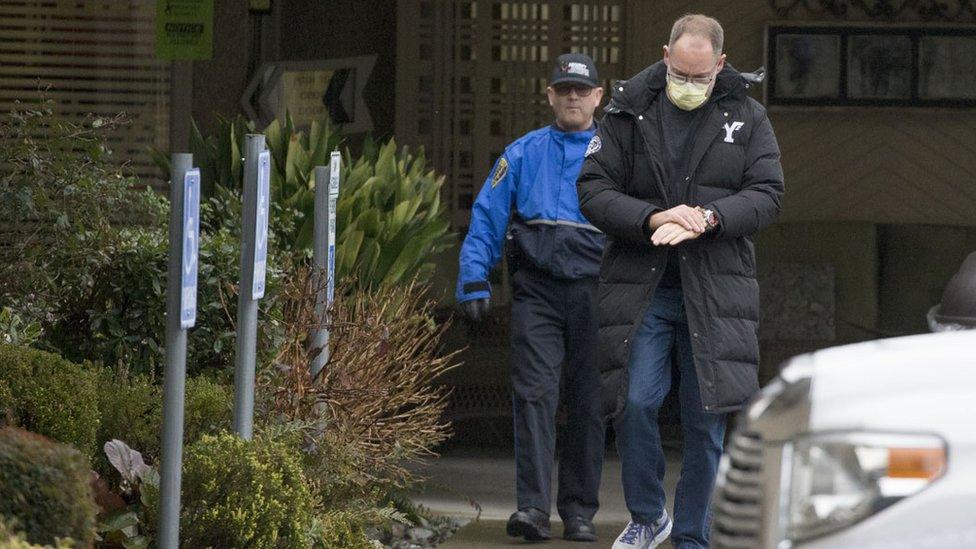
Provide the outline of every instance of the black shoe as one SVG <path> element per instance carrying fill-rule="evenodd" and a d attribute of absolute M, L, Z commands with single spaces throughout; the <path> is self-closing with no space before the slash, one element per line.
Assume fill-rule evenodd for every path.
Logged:
<path fill-rule="evenodd" d="M 564 529 L 563 538 L 567 540 L 574 541 L 592 542 L 597 540 L 596 530 L 592 522 L 582 517 L 577 516 L 564 520 Z"/>
<path fill-rule="evenodd" d="M 550 517 L 538 509 L 530 508 L 524 510 L 520 510 L 512 514 L 507 523 L 506 528 L 507 534 L 512 537 L 522 537 L 528 541 L 542 541 L 551 539 L 550 528 Z"/>

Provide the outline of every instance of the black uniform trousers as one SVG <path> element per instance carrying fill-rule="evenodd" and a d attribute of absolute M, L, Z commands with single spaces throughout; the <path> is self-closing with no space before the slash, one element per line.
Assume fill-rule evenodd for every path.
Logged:
<path fill-rule="evenodd" d="M 604 449 L 604 422 L 601 415 L 600 378 L 596 362 L 597 322 L 595 299 L 597 281 L 595 277 L 578 280 L 557 279 L 539 270 L 522 266 L 512 276 L 511 349 L 511 372 L 515 442 L 517 503 L 519 509 L 536 508 L 548 514 L 551 510 L 551 473 L 556 447 L 556 413 L 560 398 L 560 377 L 563 381 L 562 399 L 567 413 L 567 420 L 560 435 L 557 511 L 564 520 L 578 515 L 591 520 L 598 507 L 598 496 Z"/>

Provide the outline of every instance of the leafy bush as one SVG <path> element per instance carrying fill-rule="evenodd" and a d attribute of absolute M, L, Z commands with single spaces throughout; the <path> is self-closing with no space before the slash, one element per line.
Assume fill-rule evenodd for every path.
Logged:
<path fill-rule="evenodd" d="M 44 546 L 31 543 L 27 540 L 26 534 L 19 531 L 16 527 L 19 521 L 13 520 L 6 520 L 0 515 L 0 549 L 47 549 L 53 546 L 48 545 Z M 71 540 L 67 539 L 60 539 L 53 548 L 58 549 L 70 549 L 72 546 Z"/>
<path fill-rule="evenodd" d="M 168 199 L 153 191 L 136 191 L 137 182 L 110 163 L 111 151 L 105 146 L 105 137 L 121 120 L 92 117 L 79 123 L 60 120 L 45 103 L 40 109 L 16 111 L 0 119 L 0 165 L 13 167 L 0 173 L 0 218 L 11 246 L 0 246 L 0 301 L 9 312 L 0 313 L 0 342 L 16 335 L 21 344 L 34 344 L 75 361 L 92 360 L 130 372 L 158 377 L 164 360 L 165 296 L 168 259 Z M 192 376 L 205 371 L 228 371 L 233 359 L 234 324 L 240 253 L 237 232 L 230 223 L 205 230 L 201 233 L 198 287 L 198 323 L 188 345 L 188 373 Z M 279 263 L 272 249 L 267 280 L 269 296 L 280 276 Z M 200 206 L 210 218 L 220 203 L 206 202 Z M 46 127 L 52 139 L 35 140 L 39 127 Z M 261 302 L 264 311 L 273 306 L 272 299 Z"/>
<path fill-rule="evenodd" d="M 231 425 L 233 396 L 231 388 L 214 382 L 202 377 L 188 379 L 186 383 L 186 399 L 184 409 L 184 440 L 186 444 L 194 442 L 206 435 L 229 429 Z"/>
<path fill-rule="evenodd" d="M 99 376 L 98 407 L 101 418 L 97 439 L 102 444 L 113 439 L 120 439 L 132 447 L 141 451 L 149 457 L 158 456 L 162 418 L 161 404 L 162 400 L 161 387 L 151 383 L 145 376 L 135 376 L 131 380 L 105 369 Z M 102 452 L 97 452 L 93 462 L 94 468 L 102 478 L 111 478 L 113 470 Z"/>
<path fill-rule="evenodd" d="M 315 542 L 314 547 L 324 547 L 330 549 L 371 549 L 375 546 L 366 538 L 363 516 L 346 511 L 333 511 L 325 514 L 321 520 L 315 521 L 313 528 L 313 538 Z"/>
<path fill-rule="evenodd" d="M 97 451 L 106 441 L 118 438 L 143 451 L 149 459 L 155 460 L 159 455 L 162 414 L 162 388 L 143 375 L 129 378 L 92 365 L 79 365 L 44 351 L 23 347 L 0 345 L 0 423 L 7 422 L 73 445 L 88 456 L 94 456 L 93 465 L 104 478 L 111 470 L 102 453 Z M 232 394 L 229 388 L 203 377 L 187 379 L 186 385 L 184 415 L 184 439 L 186 443 L 194 442 L 205 434 L 217 432 L 230 427 Z"/>
<path fill-rule="evenodd" d="M 16 420 L 14 415 L 16 411 L 15 406 L 16 402 L 13 393 L 8 384 L 4 379 L 0 378 L 0 427 L 6 425 L 15 423 Z"/>
<path fill-rule="evenodd" d="M 55 544 L 58 538 L 72 538 L 78 547 L 88 547 L 93 539 L 97 508 L 92 500 L 88 460 L 80 452 L 66 445 L 56 443 L 38 435 L 10 428 L 0 429 L 0 491 L 4 496 L 0 501 L 0 517 L 15 518 L 26 534 L 27 540 L 33 543 Z"/>
<path fill-rule="evenodd" d="M 343 179 L 337 207 L 337 253 L 336 278 L 349 281 L 350 289 L 375 287 L 383 283 L 405 283 L 418 273 L 424 275 L 434 268 L 427 259 L 450 244 L 449 223 L 439 196 L 444 178 L 427 169 L 424 151 L 413 153 L 406 148 L 398 149 L 393 139 L 378 147 L 368 141 L 363 155 L 355 160 L 347 150 L 343 165 Z M 274 212 L 271 221 L 274 248 L 295 252 L 300 256 L 311 255 L 314 212 L 314 166 L 328 164 L 330 152 L 338 146 L 340 139 L 325 120 L 313 123 L 308 133 L 296 130 L 289 115 L 283 122 L 275 121 L 263 130 L 272 158 L 271 187 Z M 221 121 L 216 135 L 204 137 L 194 128 L 189 148 L 201 167 L 202 188 L 213 195 L 214 214 L 225 219 L 210 222 L 220 226 L 235 223 L 239 216 L 240 191 L 243 184 L 244 133 L 259 133 L 253 123 L 238 119 Z M 167 155 L 155 152 L 157 163 L 166 171 L 169 167 Z"/>
<path fill-rule="evenodd" d="M 130 379 L 105 371 L 100 375 L 99 405 L 101 424 L 97 438 L 99 446 L 113 439 L 119 439 L 138 450 L 150 461 L 155 461 L 159 458 L 162 417 L 162 388 L 141 375 Z M 184 444 L 190 444 L 197 441 L 205 434 L 212 434 L 230 428 L 232 395 L 228 388 L 201 377 L 186 380 L 184 412 Z M 95 470 L 104 478 L 112 478 L 112 469 L 102 452 L 98 452 L 94 462 Z"/>
<path fill-rule="evenodd" d="M 53 102 L 48 101 L 14 110 L 0 117 L 0 192 L 0 216 L 8 245 L 0 247 L 0 302 L 9 307 L 26 322 L 38 322 L 44 327 L 59 321 L 63 303 L 75 301 L 92 285 L 91 273 L 106 262 L 104 251 L 115 239 L 121 223 L 153 225 L 165 218 L 166 204 L 151 190 L 135 191 L 136 181 L 111 163 L 111 150 L 106 147 L 104 135 L 125 121 L 121 116 L 109 119 L 92 115 L 78 122 L 61 119 L 53 115 Z"/>
<path fill-rule="evenodd" d="M 29 430 L 75 446 L 87 456 L 92 455 L 96 447 L 96 435 L 99 425 L 97 382 L 95 373 L 84 367 L 47 352 L 24 347 L 0 345 L 0 379 L 6 385 L 8 396 L 0 399 L 9 399 L 8 410 L 15 424 Z"/>
<path fill-rule="evenodd" d="M 285 341 L 271 368 L 262 369 L 259 375 L 260 414 L 265 425 L 290 424 L 304 436 L 304 449 L 308 458 L 309 478 L 325 505 L 342 507 L 357 501 L 374 502 L 390 489 L 407 485 L 413 480 L 406 464 L 432 454 L 430 450 L 447 437 L 450 429 L 442 420 L 447 390 L 433 381 L 452 366 L 453 355 L 439 356 L 438 341 L 446 327 L 434 325 L 423 287 L 415 283 L 399 288 L 385 287 L 373 292 L 339 292 L 328 324 L 332 332 L 331 355 L 320 376 L 311 380 L 307 368 L 313 357 L 305 342 L 308 327 L 319 324 L 314 312 L 315 285 L 305 269 L 290 279 L 280 295 L 286 330 Z"/>
<path fill-rule="evenodd" d="M 164 351 L 168 236 L 162 229 L 134 229 L 120 232 L 120 238 L 104 250 L 106 262 L 93 272 L 91 286 L 73 302 L 65 303 L 61 321 L 50 327 L 47 341 L 73 360 L 92 359 L 139 374 L 158 377 L 165 361 Z M 194 376 L 204 372 L 229 372 L 233 364 L 239 264 L 238 238 L 225 229 L 212 234 L 201 234 L 197 308 L 197 324 L 188 340 L 187 375 Z M 271 293 L 280 275 L 273 256 L 267 278 Z M 265 311 L 274 304 L 264 300 L 261 305 Z"/>
<path fill-rule="evenodd" d="M 35 320 L 24 320 L 9 307 L 4 307 L 0 309 L 0 344 L 20 345 L 27 346 L 31 345 L 41 336 L 42 330 L 39 322 Z"/>
<path fill-rule="evenodd" d="M 206 436 L 186 449 L 184 461 L 181 525 L 181 543 L 189 547 L 308 548 L 315 502 L 306 485 L 297 453 L 293 447 L 282 442 L 260 437 L 248 442 L 230 433 L 216 436 Z"/>

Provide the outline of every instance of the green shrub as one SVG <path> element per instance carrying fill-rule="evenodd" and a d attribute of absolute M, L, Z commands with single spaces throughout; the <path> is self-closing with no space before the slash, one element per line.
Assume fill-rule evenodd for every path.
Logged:
<path fill-rule="evenodd" d="M 0 246 L 0 302 L 7 306 L 28 325 L 38 322 L 45 331 L 49 325 L 65 321 L 63 304 L 77 302 L 90 289 L 93 274 L 112 265 L 105 254 L 123 225 L 141 224 L 152 226 L 166 219 L 166 203 L 152 190 L 135 191 L 138 182 L 115 164 L 105 139 L 107 135 L 125 121 L 123 116 L 109 118 L 91 115 L 82 120 L 64 119 L 54 114 L 55 106 L 53 100 L 35 104 L 24 104 L 0 116 L 0 187 L 0 218 L 5 225 L 9 245 Z"/>
<path fill-rule="evenodd" d="M 72 445 L 93 459 L 94 468 L 103 476 L 110 475 L 112 471 L 100 447 L 110 439 L 121 439 L 154 461 L 159 455 L 162 414 L 162 388 L 145 376 L 126 377 L 94 365 L 78 365 L 47 352 L 23 347 L 0 345 L 0 423 L 10 423 Z M 231 426 L 231 389 L 204 377 L 197 377 L 186 380 L 184 412 L 184 440 L 188 444 L 196 441 L 205 434 L 218 432 Z"/>
<path fill-rule="evenodd" d="M 157 456 L 160 445 L 160 432 L 162 421 L 161 403 L 162 399 L 160 386 L 150 383 L 147 377 L 135 376 L 130 380 L 105 369 L 99 377 L 99 409 L 101 417 L 100 427 L 97 436 L 99 448 L 93 461 L 94 468 L 103 478 L 110 479 L 115 478 L 114 471 L 101 448 L 108 440 L 119 439 L 148 457 Z"/>
<path fill-rule="evenodd" d="M 222 430 L 230 430 L 232 421 L 232 408 L 233 396 L 231 387 L 218 384 L 203 377 L 187 379 L 186 388 L 186 397 L 184 409 L 184 440 L 186 445 L 195 442 L 207 434 L 214 434 Z"/>
<path fill-rule="evenodd" d="M 47 544 L 56 543 L 58 538 L 72 538 L 78 547 L 88 547 L 93 540 L 97 509 L 93 501 L 90 484 L 90 471 L 86 457 L 71 447 L 48 440 L 38 435 L 11 428 L 0 429 L 0 495 L 0 516 L 16 520 L 30 542 Z"/>
<path fill-rule="evenodd" d="M 122 120 L 93 117 L 78 122 L 59 119 L 48 102 L 0 116 L 0 184 L 0 218 L 9 230 L 10 245 L 0 246 L 0 343 L 35 345 L 77 362 L 91 360 L 138 374 L 160 375 L 164 359 L 165 299 L 168 253 L 168 199 L 158 192 L 133 190 L 139 183 L 114 164 L 105 139 Z M 238 242 L 239 229 L 229 222 L 204 229 L 201 234 L 197 324 L 189 341 L 187 372 L 192 376 L 200 372 L 228 371 L 233 359 L 234 324 L 240 252 Z M 273 293 L 280 269 L 272 246 L 267 279 L 269 296 Z M 206 201 L 200 206 L 206 218 L 217 205 Z M 262 311 L 266 313 L 274 300 L 262 300 Z M 38 140 L 41 127 L 49 138 Z"/>
<path fill-rule="evenodd" d="M 8 406 L 14 423 L 26 429 L 74 446 L 88 456 L 92 455 L 96 448 L 96 435 L 99 425 L 97 377 L 93 371 L 53 354 L 35 349 L 0 344 L 0 379 L 6 384 L 8 397 L 0 395 L 0 399 L 11 400 Z"/>
<path fill-rule="evenodd" d="M 226 433 L 216 436 L 207 435 L 186 449 L 184 460 L 181 524 L 181 542 L 187 547 L 308 548 L 314 502 L 305 483 L 297 450 L 290 445 L 260 437 L 249 442 Z"/>
<path fill-rule="evenodd" d="M 35 320 L 26 320 L 21 317 L 9 307 L 2 307 L 0 310 L 0 344 L 5 344 L 29 346 L 36 342 L 43 332 L 40 323 Z"/>
<path fill-rule="evenodd" d="M 18 521 L 14 520 L 6 520 L 0 515 L 0 549 L 47 549 L 53 547 L 49 545 L 44 546 L 31 543 L 28 541 L 26 535 L 17 528 Z M 70 539 L 59 539 L 53 549 L 70 549 L 73 545 Z"/>
<path fill-rule="evenodd" d="M 336 511 L 325 514 L 320 521 L 316 520 L 313 530 L 314 546 L 332 549 L 371 549 L 375 546 L 369 541 L 365 533 L 363 520 L 357 514 L 345 511 Z"/>
<path fill-rule="evenodd" d="M 59 302 L 55 322 L 50 326 L 45 342 L 73 360 L 95 360 L 112 367 L 135 373 L 158 374 L 164 361 L 165 313 L 165 298 L 167 263 L 167 235 L 163 227 L 122 229 L 115 238 L 106 239 L 99 251 L 103 260 L 90 271 L 90 282 L 85 291 L 77 293 L 73 299 Z"/>
<path fill-rule="evenodd" d="M 168 236 L 164 227 L 150 229 L 138 228 L 121 231 L 117 240 L 104 249 L 105 265 L 92 271 L 91 284 L 75 301 L 61 303 L 63 312 L 55 316 L 61 320 L 50 327 L 46 342 L 77 362 L 84 359 L 94 360 L 137 374 L 146 374 L 159 379 L 165 360 L 164 351 Z M 190 377 L 209 372 L 230 372 L 233 366 L 234 324 L 236 312 L 240 254 L 237 237 L 224 228 L 215 232 L 201 234 L 197 306 L 197 324 L 188 340 L 187 371 Z M 273 253 L 267 275 L 268 291 L 273 292 L 280 274 Z M 275 303 L 264 299 L 261 304 L 263 314 Z"/>
<path fill-rule="evenodd" d="M 15 420 L 14 412 L 15 413 L 14 405 L 15 403 L 13 393 L 8 384 L 4 379 L 0 379 L 0 427 L 13 423 Z"/>
<path fill-rule="evenodd" d="M 162 419 L 162 387 L 154 384 L 145 376 L 139 376 L 129 379 L 105 371 L 100 375 L 99 396 L 99 408 L 101 415 L 101 425 L 97 437 L 99 446 L 112 439 L 120 439 L 151 461 L 157 461 L 159 456 Z M 184 444 L 196 442 L 205 434 L 211 434 L 231 428 L 231 390 L 202 377 L 188 379 L 186 385 L 184 411 Z M 94 462 L 95 468 L 103 478 L 116 478 L 103 452 L 99 451 Z"/>

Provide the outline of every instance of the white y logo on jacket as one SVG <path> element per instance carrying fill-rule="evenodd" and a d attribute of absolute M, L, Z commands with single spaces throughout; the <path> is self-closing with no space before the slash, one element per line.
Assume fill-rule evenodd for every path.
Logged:
<path fill-rule="evenodd" d="M 744 123 L 740 121 L 735 121 L 730 124 L 726 123 L 723 127 L 725 132 L 724 142 L 729 143 L 734 143 L 733 137 L 733 133 L 740 129 L 744 126 Z"/>

